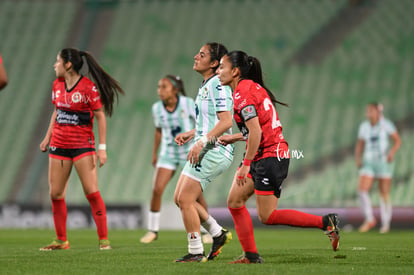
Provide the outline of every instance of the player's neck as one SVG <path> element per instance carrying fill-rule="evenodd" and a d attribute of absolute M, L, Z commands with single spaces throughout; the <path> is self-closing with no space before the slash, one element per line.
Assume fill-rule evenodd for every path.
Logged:
<path fill-rule="evenodd" d="M 202 74 L 204 81 L 204 82 L 211 78 L 211 77 L 215 75 L 215 73 L 210 70 L 207 71 L 203 73 Z"/>
<path fill-rule="evenodd" d="M 80 74 L 74 73 L 69 73 L 65 76 L 65 80 L 66 88 L 70 91 L 79 80 L 81 76 Z"/>
<path fill-rule="evenodd" d="M 165 106 L 165 108 L 169 111 L 173 111 L 176 107 L 178 103 L 178 97 L 174 96 L 175 97 L 172 97 L 168 99 L 163 102 Z"/>

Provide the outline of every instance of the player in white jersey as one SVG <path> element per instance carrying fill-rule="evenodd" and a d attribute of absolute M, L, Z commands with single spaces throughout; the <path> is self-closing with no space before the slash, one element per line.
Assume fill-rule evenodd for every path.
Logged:
<path fill-rule="evenodd" d="M 228 50 L 220 43 L 208 43 L 202 47 L 195 57 L 193 69 L 202 75 L 204 80 L 199 90 L 196 101 L 196 125 L 194 130 L 176 136 L 176 142 L 181 145 L 194 138 L 195 142 L 190 149 L 187 159 L 188 160 L 178 181 L 174 197 L 175 201 L 180 208 L 187 233 L 188 245 L 188 254 L 175 260 L 178 262 L 202 262 L 213 259 L 220 253 L 223 246 L 230 241 L 232 237 L 231 232 L 221 227 L 196 200 L 200 196 L 211 181 L 229 167 L 233 158 L 233 146 L 218 144 L 217 139 L 224 134 L 231 134 L 233 101 L 230 87 L 221 85 L 216 74 L 220 59 Z M 200 236 L 200 224 L 213 236 L 213 243 L 209 255 L 205 258 L 203 245 Z"/>
<path fill-rule="evenodd" d="M 376 226 L 376 220 L 373 215 L 371 203 L 369 196 L 369 191 L 375 179 L 379 180 L 381 225 L 380 233 L 389 233 L 392 214 L 392 208 L 390 198 L 390 194 L 391 182 L 394 165 L 393 161 L 395 155 L 401 144 L 400 137 L 393 123 L 382 116 L 382 105 L 377 103 L 370 103 L 367 107 L 366 112 L 367 120 L 361 123 L 358 134 L 358 139 L 355 150 L 356 158 L 356 164 L 360 170 L 359 174 L 358 193 L 361 207 L 366 219 L 359 229 L 360 232 L 366 232 Z M 393 144 L 391 148 L 389 139 L 393 139 Z"/>
<path fill-rule="evenodd" d="M 148 232 L 139 240 L 143 243 L 150 243 L 158 238 L 161 204 L 162 195 L 166 186 L 179 166 L 184 166 L 187 160 L 187 155 L 192 143 L 190 142 L 182 146 L 178 146 L 175 142 L 174 139 L 177 134 L 188 131 L 194 128 L 195 114 L 195 104 L 193 99 L 186 97 L 183 83 L 179 76 L 168 75 L 158 81 L 158 93 L 160 100 L 153 104 L 152 109 L 152 113 L 155 126 L 155 131 L 153 151 L 152 164 L 156 169 L 153 181 L 153 187 L 150 208 L 148 215 Z M 202 205 L 207 208 L 204 198 L 202 196 L 198 199 Z"/>

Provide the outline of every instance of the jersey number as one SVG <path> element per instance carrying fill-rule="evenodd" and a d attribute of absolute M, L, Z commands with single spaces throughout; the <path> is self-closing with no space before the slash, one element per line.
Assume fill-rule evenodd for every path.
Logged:
<path fill-rule="evenodd" d="M 269 98 L 265 98 L 263 103 L 265 111 L 267 111 L 272 110 L 273 114 L 272 121 L 272 129 L 274 129 L 282 126 L 279 120 L 278 120 L 276 111 L 274 107 L 274 106 Z"/>

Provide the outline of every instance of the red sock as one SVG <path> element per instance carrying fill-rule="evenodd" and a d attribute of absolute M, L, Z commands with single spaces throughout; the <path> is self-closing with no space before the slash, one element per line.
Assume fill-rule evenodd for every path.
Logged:
<path fill-rule="evenodd" d="M 267 225 L 286 225 L 298 227 L 313 227 L 322 229 L 323 227 L 322 216 L 318 216 L 298 211 L 294 210 L 274 210 L 266 222 Z"/>
<path fill-rule="evenodd" d="M 243 207 L 239 208 L 229 208 L 235 225 L 235 229 L 244 252 L 257 253 L 257 249 L 255 243 L 254 235 L 253 226 L 250 214 L 244 205 Z"/>
<path fill-rule="evenodd" d="M 103 239 L 107 239 L 108 230 L 107 229 L 107 225 L 106 208 L 103 200 L 101 196 L 99 191 L 86 195 L 91 207 L 92 213 L 95 223 L 97 227 L 97 232 L 100 240 Z"/>
<path fill-rule="evenodd" d="M 56 235 L 58 240 L 66 241 L 67 240 L 66 227 L 67 213 L 67 209 L 65 201 L 65 199 L 52 199 L 52 210 L 55 228 Z"/>

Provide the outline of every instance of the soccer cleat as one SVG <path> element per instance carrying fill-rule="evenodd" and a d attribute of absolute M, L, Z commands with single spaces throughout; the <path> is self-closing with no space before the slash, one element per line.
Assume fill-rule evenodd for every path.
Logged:
<path fill-rule="evenodd" d="M 209 259 L 207 260 L 212 260 L 218 256 L 221 252 L 222 247 L 226 244 L 230 242 L 232 239 L 232 233 L 226 229 L 223 228 L 221 234 L 217 237 L 213 237 L 213 243 L 210 251 L 207 258 Z"/>
<path fill-rule="evenodd" d="M 158 232 L 148 231 L 140 240 L 141 243 L 152 243 L 150 242 L 154 241 L 158 239 Z"/>
<path fill-rule="evenodd" d="M 389 232 L 390 230 L 390 226 L 388 225 L 382 225 L 379 231 L 380 234 L 384 234 Z"/>
<path fill-rule="evenodd" d="M 202 242 L 205 244 L 211 244 L 213 243 L 213 239 L 211 235 L 208 233 L 202 233 Z"/>
<path fill-rule="evenodd" d="M 69 242 L 68 240 L 64 241 L 60 240 L 57 239 L 57 240 L 52 241 L 52 243 L 44 247 L 40 248 L 40 251 L 44 251 L 59 250 L 65 250 L 70 248 Z"/>
<path fill-rule="evenodd" d="M 337 214 L 333 213 L 326 215 L 323 218 L 323 229 L 325 234 L 329 237 L 332 247 L 334 251 L 337 251 L 339 247 L 339 238 L 340 240 L 338 224 L 339 224 L 339 219 Z"/>
<path fill-rule="evenodd" d="M 376 222 L 377 223 L 375 219 L 371 221 L 366 221 L 360 226 L 359 231 L 359 232 L 363 233 L 367 232 L 376 226 Z"/>
<path fill-rule="evenodd" d="M 108 250 L 112 249 L 111 244 L 110 246 L 110 241 L 106 239 L 103 239 L 99 240 L 99 249 L 102 250 Z"/>
<path fill-rule="evenodd" d="M 264 261 L 262 257 L 257 253 L 253 253 L 247 252 L 242 255 L 236 260 L 229 263 L 230 264 L 260 264 L 264 263 Z"/>
<path fill-rule="evenodd" d="M 175 260 L 175 262 L 207 262 L 207 259 L 204 254 L 205 253 L 201 254 L 190 254 L 190 253 L 182 257 Z"/>

